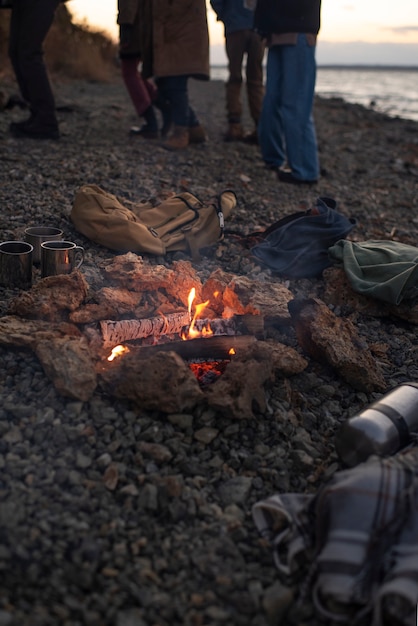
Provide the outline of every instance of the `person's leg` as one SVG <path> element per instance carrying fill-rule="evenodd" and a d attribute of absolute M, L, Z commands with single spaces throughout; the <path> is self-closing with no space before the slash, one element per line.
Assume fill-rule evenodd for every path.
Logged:
<path fill-rule="evenodd" d="M 187 76 L 171 76 L 171 77 L 158 78 L 158 88 L 161 95 L 165 100 L 169 101 L 171 105 L 172 121 L 177 126 L 188 127 L 189 119 L 189 105 L 187 85 L 188 80 Z"/>
<path fill-rule="evenodd" d="M 274 46 L 268 50 L 267 63 L 267 68 L 265 92 L 261 114 L 258 127 L 259 143 L 262 157 L 268 167 L 277 168 L 283 165 L 286 159 L 281 112 L 282 76 L 283 71 L 282 66 L 282 46 Z"/>
<path fill-rule="evenodd" d="M 312 112 L 313 108 L 316 74 L 315 47 L 308 44 L 305 35 L 299 35 L 297 44 L 282 46 L 283 68 L 281 110 L 288 163 L 294 177 L 299 180 L 306 181 L 316 181 L 319 176 L 319 168 L 316 135 Z"/>
<path fill-rule="evenodd" d="M 225 138 L 227 140 L 240 140 L 243 136 L 243 130 L 241 125 L 242 111 L 242 102 L 241 98 L 242 84 L 242 68 L 243 60 L 246 44 L 246 31 L 238 31 L 226 34 L 225 47 L 228 60 L 228 79 L 225 85 L 226 93 L 226 103 L 227 117 L 229 126 Z"/>
<path fill-rule="evenodd" d="M 250 113 L 256 128 L 261 114 L 264 94 L 263 77 L 263 62 L 265 46 L 262 40 L 258 34 L 252 31 L 248 31 L 247 36 L 247 41 L 246 50 L 247 54 L 246 67 L 246 78 L 247 94 Z"/>
<path fill-rule="evenodd" d="M 152 96 L 153 92 L 143 79 L 138 69 L 138 65 L 141 59 L 137 56 L 121 56 L 121 72 L 124 83 L 138 116 L 144 118 L 146 123 L 143 127 L 139 128 L 135 126 L 131 128 L 131 134 L 140 135 L 146 138 L 158 138 L 158 127 L 157 118 L 152 103 Z"/>
<path fill-rule="evenodd" d="M 23 100 L 28 101 L 28 95 L 21 71 L 19 65 L 19 55 L 18 57 L 19 47 L 20 25 L 22 8 L 20 3 L 16 2 L 13 6 L 10 19 L 9 42 L 8 53 Z"/>
<path fill-rule="evenodd" d="M 187 84 L 188 80 L 188 76 L 173 76 L 158 78 L 158 87 L 161 97 L 170 103 L 173 129 L 171 134 L 163 145 L 168 149 L 173 150 L 182 149 L 188 146 L 189 142 L 189 136 L 188 129 L 191 118 L 191 110 L 189 104 Z"/>
<path fill-rule="evenodd" d="M 121 73 L 124 83 L 138 116 L 141 117 L 146 109 L 151 105 L 151 98 L 144 81 L 138 70 L 138 65 L 141 60 L 137 57 L 123 57 L 120 59 L 121 63 Z"/>
<path fill-rule="evenodd" d="M 55 102 L 43 56 L 43 42 L 51 26 L 59 0 L 15 0 L 12 11 L 12 38 L 9 50 L 10 56 L 23 97 L 29 103 L 34 124 L 40 129 L 48 129 L 57 131 L 58 127 L 55 109 Z"/>
<path fill-rule="evenodd" d="M 225 47 L 228 60 L 228 70 L 229 74 L 226 86 L 226 102 L 228 121 L 234 123 L 240 123 L 242 114 L 241 88 L 242 86 L 242 66 L 244 54 L 246 46 L 246 38 L 245 31 L 237 31 L 226 35 Z"/>

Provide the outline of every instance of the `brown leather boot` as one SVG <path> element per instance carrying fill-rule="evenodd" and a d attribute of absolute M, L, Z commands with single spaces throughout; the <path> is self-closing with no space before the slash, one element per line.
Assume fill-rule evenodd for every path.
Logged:
<path fill-rule="evenodd" d="M 171 134 L 162 144 L 165 149 L 173 151 L 178 150 L 185 149 L 189 144 L 189 131 L 187 127 L 183 126 L 179 126 L 175 125 Z"/>
<path fill-rule="evenodd" d="M 230 123 L 228 127 L 228 129 L 224 136 L 224 140 L 227 141 L 242 141 L 244 136 L 244 132 L 241 124 L 239 123 Z"/>
<path fill-rule="evenodd" d="M 199 124 L 199 125 L 191 127 L 190 126 L 188 130 L 189 132 L 189 143 L 203 143 L 207 141 L 207 135 L 205 130 L 203 126 Z"/>

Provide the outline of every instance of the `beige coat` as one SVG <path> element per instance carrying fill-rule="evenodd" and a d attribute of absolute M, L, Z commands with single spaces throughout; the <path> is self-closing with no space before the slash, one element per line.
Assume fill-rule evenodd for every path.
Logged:
<path fill-rule="evenodd" d="M 143 74 L 146 78 L 150 76 L 159 77 L 185 75 L 204 80 L 209 79 L 209 40 L 205 0 L 139 0 L 140 7 L 141 49 L 143 57 Z"/>

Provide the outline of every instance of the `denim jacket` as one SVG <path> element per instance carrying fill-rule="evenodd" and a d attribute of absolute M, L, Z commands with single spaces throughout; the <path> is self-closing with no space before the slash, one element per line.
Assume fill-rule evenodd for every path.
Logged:
<path fill-rule="evenodd" d="M 244 7 L 244 0 L 210 0 L 210 3 L 217 16 L 217 20 L 224 22 L 225 36 L 226 34 L 241 30 L 252 29 L 253 26 L 254 12 Z"/>

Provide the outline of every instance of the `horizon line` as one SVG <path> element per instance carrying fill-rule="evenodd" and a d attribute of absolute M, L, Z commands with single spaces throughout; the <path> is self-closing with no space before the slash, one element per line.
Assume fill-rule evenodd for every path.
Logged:
<path fill-rule="evenodd" d="M 362 68 L 360 69 L 397 70 L 418 70 L 418 65 L 400 64 L 391 64 L 355 63 L 336 63 L 332 64 L 328 63 L 319 63 L 318 61 L 317 66 L 319 68 L 324 68 L 329 69 L 338 68 L 355 69 Z M 218 68 L 226 68 L 228 67 L 227 63 L 211 63 L 209 67 Z"/>

